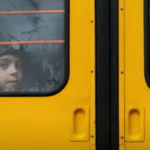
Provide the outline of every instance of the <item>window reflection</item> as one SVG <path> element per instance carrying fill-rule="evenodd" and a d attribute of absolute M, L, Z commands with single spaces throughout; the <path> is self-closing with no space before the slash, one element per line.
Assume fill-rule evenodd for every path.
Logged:
<path fill-rule="evenodd" d="M 64 1 L 56 0 L 27 0 L 23 1 L 19 0 L 2 0 L 0 7 L 0 46 L 0 92 L 17 92 L 15 93 L 23 92 L 29 94 L 33 92 L 42 93 L 52 93 L 61 87 L 64 83 L 65 73 L 66 61 L 66 50 L 64 45 L 65 27 L 64 13 L 65 5 Z M 23 15 L 20 11 L 27 11 Z M 13 44 L 14 41 L 17 41 L 17 43 Z M 48 10 L 56 10 L 55 12 Z M 44 9 L 46 11 L 43 13 Z"/>

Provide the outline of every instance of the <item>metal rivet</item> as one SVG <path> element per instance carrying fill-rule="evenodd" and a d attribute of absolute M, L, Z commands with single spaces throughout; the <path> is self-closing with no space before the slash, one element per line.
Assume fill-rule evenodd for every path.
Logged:
<path fill-rule="evenodd" d="M 95 136 L 91 135 L 91 139 L 92 138 Z"/>
<path fill-rule="evenodd" d="M 91 22 L 92 23 L 93 23 L 92 19 Z"/>
<path fill-rule="evenodd" d="M 121 12 L 123 9 L 124 8 L 120 8 Z"/>
<path fill-rule="evenodd" d="M 123 72 L 122 70 L 121 74 L 125 73 Z"/>
<path fill-rule="evenodd" d="M 91 73 L 93 73 L 93 70 L 91 70 Z"/>
<path fill-rule="evenodd" d="M 121 136 L 121 140 L 122 139 L 125 137 Z"/>

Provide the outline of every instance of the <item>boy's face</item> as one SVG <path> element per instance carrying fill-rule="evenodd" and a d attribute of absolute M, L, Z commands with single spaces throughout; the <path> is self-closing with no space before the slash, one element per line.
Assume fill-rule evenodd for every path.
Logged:
<path fill-rule="evenodd" d="M 3 91 L 8 92 L 13 91 L 17 91 L 19 89 L 20 83 L 22 79 L 23 74 L 22 67 L 22 63 L 19 57 L 18 57 L 14 55 L 11 55 L 7 54 L 9 55 L 4 55 L 0 57 L 0 89 Z"/>

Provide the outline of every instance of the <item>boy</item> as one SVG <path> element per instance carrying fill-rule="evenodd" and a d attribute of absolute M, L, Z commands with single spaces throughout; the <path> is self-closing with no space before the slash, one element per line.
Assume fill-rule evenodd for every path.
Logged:
<path fill-rule="evenodd" d="M 18 45 L 14 46 L 15 45 L 11 45 L 9 46 L 4 46 L 0 51 L 0 91 L 3 92 L 12 92 L 19 91 L 23 76 L 23 61 L 24 57 L 23 57 L 25 53 L 23 49 L 23 46 Z"/>

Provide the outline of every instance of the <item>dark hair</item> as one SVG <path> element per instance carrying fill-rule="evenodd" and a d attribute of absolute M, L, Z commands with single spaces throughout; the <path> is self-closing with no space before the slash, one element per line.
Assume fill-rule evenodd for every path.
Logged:
<path fill-rule="evenodd" d="M 0 57 L 4 55 L 10 55 L 8 54 L 13 55 L 15 55 L 19 57 L 23 64 L 23 70 L 24 68 L 27 72 L 26 68 L 27 70 L 26 66 L 27 67 L 31 68 L 28 66 L 31 65 L 31 59 L 28 53 L 24 50 L 23 45 L 19 45 L 15 44 L 17 45 L 8 45 L 0 46 Z"/>
<path fill-rule="evenodd" d="M 21 58 L 24 54 L 25 53 L 24 49 L 22 45 L 3 45 L 5 46 L 0 46 L 0 57 L 7 54 L 16 55 L 20 57 Z"/>

